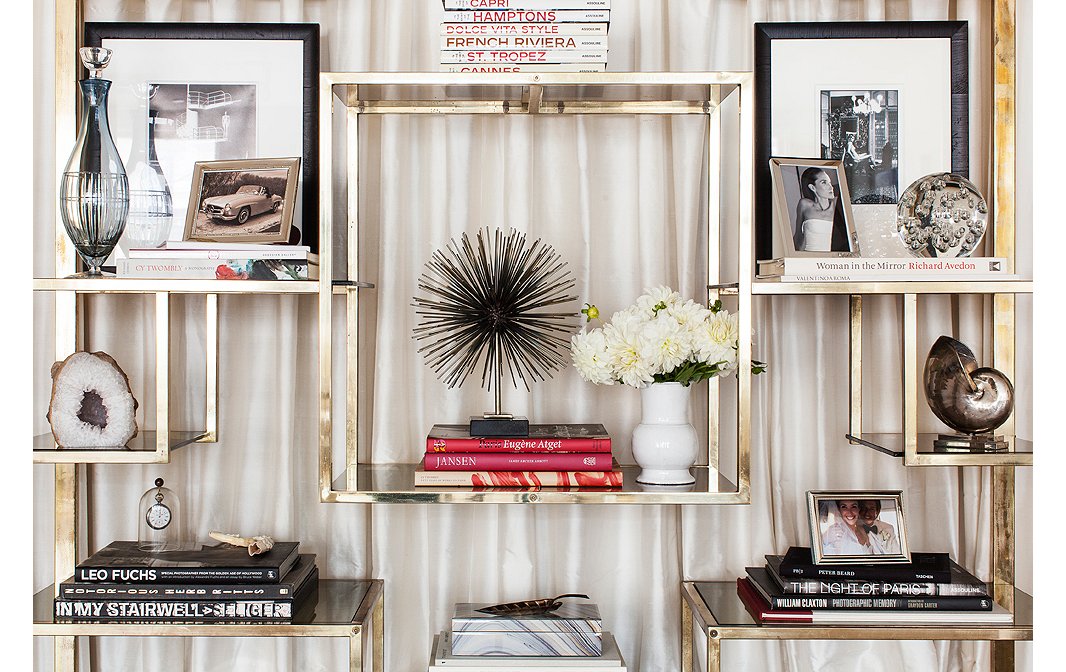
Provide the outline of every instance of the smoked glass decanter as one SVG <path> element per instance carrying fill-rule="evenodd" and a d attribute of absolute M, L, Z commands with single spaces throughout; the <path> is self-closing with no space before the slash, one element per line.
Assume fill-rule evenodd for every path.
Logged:
<path fill-rule="evenodd" d="M 87 268 L 83 275 L 97 277 L 103 275 L 100 268 L 122 235 L 129 209 L 129 186 L 124 166 L 109 130 L 107 111 L 107 95 L 112 82 L 101 78 L 101 74 L 111 57 L 111 50 L 97 47 L 86 47 L 79 50 L 83 64 L 90 72 L 90 77 L 79 82 L 82 99 L 81 116 L 77 139 L 61 178 L 59 194 L 59 211 L 66 231 Z"/>

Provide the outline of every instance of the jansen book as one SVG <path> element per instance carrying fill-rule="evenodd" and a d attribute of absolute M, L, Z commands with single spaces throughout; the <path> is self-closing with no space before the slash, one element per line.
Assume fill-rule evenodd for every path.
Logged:
<path fill-rule="evenodd" d="M 782 576 L 780 572 L 781 556 L 767 556 L 767 569 L 775 583 L 785 594 L 818 595 L 823 594 L 865 596 L 989 596 L 989 586 L 954 562 L 950 562 L 951 582 L 945 583 L 906 581 L 887 581 L 855 580 L 843 578 L 828 578 L 814 579 Z"/>
<path fill-rule="evenodd" d="M 292 599 L 305 580 L 313 575 L 318 577 L 314 554 L 301 554 L 292 569 L 277 583 L 230 584 L 222 583 L 156 584 L 114 583 L 97 583 L 66 581 L 60 584 L 59 598 L 67 599 L 110 599 L 133 600 L 219 599 L 263 600 Z"/>
<path fill-rule="evenodd" d="M 426 454 L 447 452 L 470 453 L 611 453 L 612 446 L 610 437 L 602 424 L 530 424 L 528 436 L 515 438 L 471 437 L 468 425 L 435 424 L 431 429 L 426 439 Z"/>
<path fill-rule="evenodd" d="M 827 564 L 817 565 L 813 563 L 811 549 L 806 547 L 791 547 L 785 556 L 766 556 L 767 562 L 774 563 L 775 557 L 781 577 L 826 578 L 840 578 L 891 582 L 904 581 L 947 583 L 951 581 L 950 562 L 948 553 L 911 553 L 912 562 L 908 564 L 893 564 L 845 565 Z"/>
<path fill-rule="evenodd" d="M 281 580 L 298 560 L 298 542 L 277 542 L 271 550 L 260 555 L 249 556 L 246 548 L 221 543 L 211 546 L 193 543 L 179 550 L 155 552 L 142 551 L 136 541 L 114 541 L 76 566 L 74 578 L 76 582 L 137 583 L 205 583 L 209 582 L 244 583 L 275 583 Z"/>
<path fill-rule="evenodd" d="M 562 471 L 577 470 L 607 471 L 612 468 L 612 453 L 587 454 L 583 453 L 561 453 L 553 454 L 528 452 L 530 453 L 427 453 L 424 460 L 424 469 L 429 470 L 453 471 L 472 470 L 522 470 L 535 471 L 558 470 Z"/>
<path fill-rule="evenodd" d="M 813 610 L 836 609 L 897 610 L 944 610 L 987 611 L 992 609 L 993 600 L 986 595 L 956 596 L 941 596 L 821 594 L 786 594 L 773 582 L 767 569 L 759 567 L 746 568 L 749 581 L 756 587 L 772 609 L 800 609 Z"/>
<path fill-rule="evenodd" d="M 834 610 L 774 609 L 751 581 L 746 577 L 737 579 L 737 593 L 748 612 L 759 623 L 790 623 L 840 625 L 898 625 L 902 626 L 925 625 L 1010 625 L 1013 621 L 1013 614 L 994 602 L 990 611 L 955 611 L 951 610 L 935 611 L 916 610 L 910 611 L 852 609 Z"/>
<path fill-rule="evenodd" d="M 414 486 L 419 487 L 500 487 L 534 489 L 543 487 L 582 488 L 598 488 L 621 487 L 623 483 L 623 472 L 618 469 L 606 471 L 431 471 L 420 468 L 414 472 Z"/>
<path fill-rule="evenodd" d="M 445 23 L 454 23 L 589 23 L 609 22 L 610 10 L 450 10 L 445 12 Z"/>

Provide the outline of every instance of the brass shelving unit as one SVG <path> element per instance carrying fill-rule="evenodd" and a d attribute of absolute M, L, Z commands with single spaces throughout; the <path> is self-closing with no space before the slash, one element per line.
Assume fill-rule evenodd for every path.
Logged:
<path fill-rule="evenodd" d="M 359 231 L 365 224 L 359 208 L 361 177 L 359 173 L 360 143 L 371 142 L 360 135 L 368 117 L 387 115 L 495 115 L 502 116 L 619 115 L 693 115 L 704 118 L 706 167 L 702 189 L 706 200 L 706 280 L 708 301 L 729 293 L 739 301 L 740 333 L 750 333 L 752 316 L 753 76 L 747 72 L 486 74 L 393 72 L 385 73 L 323 73 L 320 78 L 320 158 L 324 171 L 345 172 L 348 188 L 336 194 L 329 180 L 320 181 L 322 240 L 332 239 L 334 210 L 346 212 L 347 266 L 342 272 L 348 279 L 362 279 L 358 251 Z M 698 482 L 693 488 L 645 488 L 635 483 L 635 470 L 626 469 L 623 489 L 537 490 L 413 487 L 414 464 L 377 464 L 362 461 L 371 451 L 360 443 L 359 356 L 360 330 L 359 291 L 348 290 L 343 319 L 347 327 L 345 399 L 345 465 L 334 465 L 331 431 L 333 409 L 329 328 L 320 330 L 320 487 L 324 502 L 455 503 L 740 504 L 749 503 L 751 343 L 742 339 L 739 351 L 736 446 L 736 473 L 722 474 L 718 382 L 709 384 L 707 463 L 697 466 Z M 722 226 L 720 181 L 723 156 L 732 157 L 736 151 L 738 216 L 727 224 L 742 232 L 737 249 L 739 283 L 733 291 L 724 291 L 719 245 Z M 332 324 L 331 301 L 320 303 L 320 325 Z M 723 134 L 723 121 L 735 115 L 736 135 Z M 333 137 L 344 137 L 342 150 L 334 147 Z M 333 271 L 322 267 L 323 278 Z"/>
<path fill-rule="evenodd" d="M 125 446 L 92 450 L 57 448 L 50 434 L 33 438 L 33 463 L 53 465 L 55 488 L 54 533 L 54 584 L 34 595 L 33 635 L 53 638 L 55 671 L 74 672 L 79 669 L 78 636 L 260 637 L 341 637 L 349 639 L 349 671 L 384 670 L 384 581 L 321 580 L 316 601 L 289 623 L 67 623 L 54 620 L 52 604 L 59 583 L 72 576 L 79 554 L 79 538 L 82 527 L 80 482 L 86 464 L 153 464 L 170 462 L 171 451 L 199 443 L 213 443 L 218 441 L 218 316 L 220 295 L 317 295 L 321 304 L 356 288 L 358 284 L 308 281 L 236 281 L 69 277 L 77 271 L 75 254 L 57 213 L 54 224 L 55 265 L 52 276 L 33 279 L 33 290 L 54 299 L 54 355 L 59 361 L 85 345 L 86 298 L 93 295 L 116 294 L 150 297 L 154 301 L 155 337 L 154 389 L 156 404 L 144 422 L 155 428 L 142 431 Z M 173 295 L 203 295 L 205 310 L 204 426 L 191 431 L 174 429 L 170 421 L 170 306 Z M 58 178 L 75 138 L 80 61 L 77 54 L 84 28 L 84 0 L 55 0 L 56 49 L 55 54 L 55 159 Z M 324 243 L 319 256 L 324 278 L 330 278 L 330 246 Z"/>

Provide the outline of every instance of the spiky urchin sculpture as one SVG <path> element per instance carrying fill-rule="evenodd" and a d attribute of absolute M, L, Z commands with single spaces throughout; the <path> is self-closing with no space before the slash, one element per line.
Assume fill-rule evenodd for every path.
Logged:
<path fill-rule="evenodd" d="M 476 248 L 465 232 L 434 253 L 419 279 L 418 289 L 430 296 L 413 298 L 421 322 L 414 330 L 415 339 L 428 342 L 419 349 L 439 378 L 451 388 L 462 384 L 482 360 L 482 387 L 498 391 L 505 367 L 515 385 L 520 378 L 527 387 L 530 379 L 546 380 L 555 371 L 565 366 L 574 312 L 551 312 L 547 309 L 577 300 L 567 292 L 576 285 L 564 260 L 548 245 L 538 239 L 529 245 L 523 232 L 485 229 L 477 231 Z"/>

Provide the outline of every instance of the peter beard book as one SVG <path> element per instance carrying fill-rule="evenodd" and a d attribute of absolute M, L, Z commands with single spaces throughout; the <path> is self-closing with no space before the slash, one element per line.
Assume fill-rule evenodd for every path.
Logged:
<path fill-rule="evenodd" d="M 61 583 L 59 597 L 68 599 L 170 600 L 193 599 L 239 599 L 243 600 L 292 599 L 304 582 L 313 574 L 318 577 L 314 554 L 300 554 L 296 565 L 277 583 L 234 584 L 230 583 L 143 584 L 123 583 L 83 583 L 70 580 Z"/>
<path fill-rule="evenodd" d="M 781 577 L 828 578 L 845 578 L 849 579 L 893 582 L 898 581 L 911 581 L 941 583 L 951 582 L 949 559 L 948 553 L 911 553 L 912 562 L 908 564 L 844 565 L 814 565 L 810 547 L 791 547 L 785 556 L 766 555 L 767 562 L 772 562 L 775 557 L 779 559 L 779 569 Z"/>
<path fill-rule="evenodd" d="M 249 556 L 246 548 L 221 543 L 213 546 L 194 543 L 181 550 L 154 552 L 142 551 L 136 541 L 114 541 L 76 566 L 74 582 L 144 583 L 202 583 L 214 581 L 236 583 L 274 583 L 279 581 L 297 561 L 299 542 L 277 542 L 271 550 L 261 555 Z"/>

